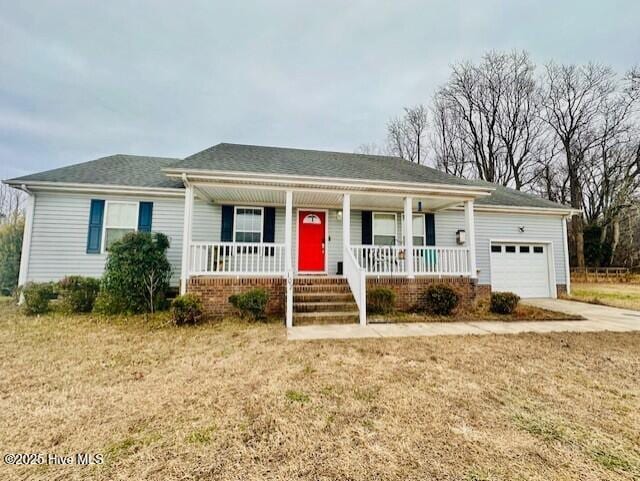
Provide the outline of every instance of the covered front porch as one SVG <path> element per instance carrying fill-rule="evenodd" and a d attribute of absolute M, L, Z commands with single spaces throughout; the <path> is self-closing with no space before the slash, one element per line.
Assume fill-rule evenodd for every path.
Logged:
<path fill-rule="evenodd" d="M 476 277 L 474 217 L 474 199 L 480 194 L 476 191 L 417 185 L 401 189 L 391 185 L 372 188 L 368 186 L 312 185 L 273 185 L 273 181 L 258 185 L 247 185 L 235 180 L 194 178 L 185 180 L 186 192 L 185 196 L 181 292 L 186 292 L 189 278 L 200 277 L 223 278 L 279 278 L 285 280 L 284 299 L 286 325 L 293 325 L 293 307 L 294 279 L 309 276 L 341 277 L 346 280 L 358 310 L 359 324 L 366 325 L 366 279 L 388 277 L 414 279 L 420 277 Z M 454 208 L 463 212 L 464 224 L 445 245 L 439 245 L 435 232 L 435 213 Z M 204 229 L 201 222 L 213 222 L 213 227 Z M 200 214 L 206 207 L 208 214 Z"/>

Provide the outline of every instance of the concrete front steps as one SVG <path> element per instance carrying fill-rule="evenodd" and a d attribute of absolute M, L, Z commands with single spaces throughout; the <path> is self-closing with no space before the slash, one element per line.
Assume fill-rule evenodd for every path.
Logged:
<path fill-rule="evenodd" d="M 293 326 L 317 324 L 349 324 L 358 323 L 359 319 L 358 309 L 346 280 L 342 277 L 312 276 L 308 277 L 299 277 L 294 279 L 293 294 Z"/>

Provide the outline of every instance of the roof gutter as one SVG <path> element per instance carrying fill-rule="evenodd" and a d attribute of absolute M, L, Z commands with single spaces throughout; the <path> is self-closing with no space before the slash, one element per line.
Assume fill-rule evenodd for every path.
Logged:
<path fill-rule="evenodd" d="M 393 187 L 419 189 L 429 188 L 465 190 L 490 194 L 496 187 L 461 184 L 451 184 L 439 183 L 390 181 L 374 179 L 359 179 L 323 176 L 311 176 L 234 171 L 228 171 L 164 168 L 162 170 L 169 177 L 180 177 L 184 174 L 188 174 L 192 177 L 205 180 L 252 181 L 290 183 L 317 185 L 321 183 L 334 186 L 338 184 L 357 186 Z"/>
<path fill-rule="evenodd" d="M 179 197 L 184 196 L 184 188 L 145 187 L 101 184 L 91 184 L 39 181 L 30 181 L 27 183 L 20 181 L 4 180 L 3 183 L 22 190 L 28 191 L 24 189 L 55 191 L 78 192 L 98 192 L 135 195 L 136 194 L 159 196 L 175 196 Z"/>
<path fill-rule="evenodd" d="M 476 204 L 475 203 L 474 210 L 478 212 L 501 213 L 535 214 L 542 215 L 558 215 L 569 218 L 571 216 L 580 214 L 582 211 L 577 209 L 560 207 L 556 208 L 552 207 L 545 208 L 539 207 L 500 206 Z M 455 207 L 451 210 L 463 210 L 459 207 Z"/>

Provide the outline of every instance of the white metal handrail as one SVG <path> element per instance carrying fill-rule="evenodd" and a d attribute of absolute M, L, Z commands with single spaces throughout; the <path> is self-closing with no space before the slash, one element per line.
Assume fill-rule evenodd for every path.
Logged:
<path fill-rule="evenodd" d="M 190 275 L 215 275 L 238 274 L 267 275 L 285 275 L 285 245 L 273 243 L 199 242 L 191 243 L 189 268 Z"/>
<path fill-rule="evenodd" d="M 435 275 L 439 276 L 448 275 L 470 275 L 469 248 L 463 247 L 414 246 L 412 250 L 413 254 L 413 275 Z M 406 275 L 406 264 L 405 260 L 406 250 L 405 246 L 352 245 L 350 249 L 359 266 L 363 268 L 367 275 L 374 275 L 389 276 Z"/>
<path fill-rule="evenodd" d="M 360 267 L 352 251 L 345 245 L 343 262 L 344 268 L 344 274 L 347 280 L 359 310 L 359 320 L 361 325 L 366 325 L 366 273 L 364 268 Z"/>

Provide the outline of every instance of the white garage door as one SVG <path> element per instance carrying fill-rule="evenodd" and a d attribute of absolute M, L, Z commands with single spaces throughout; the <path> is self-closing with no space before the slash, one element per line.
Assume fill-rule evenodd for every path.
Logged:
<path fill-rule="evenodd" d="M 501 243 L 493 242 L 491 246 L 491 278 L 492 292 L 514 292 L 523 298 L 540 297 L 550 297 L 550 281 L 548 256 L 549 246 L 545 244 L 511 243 Z"/>

